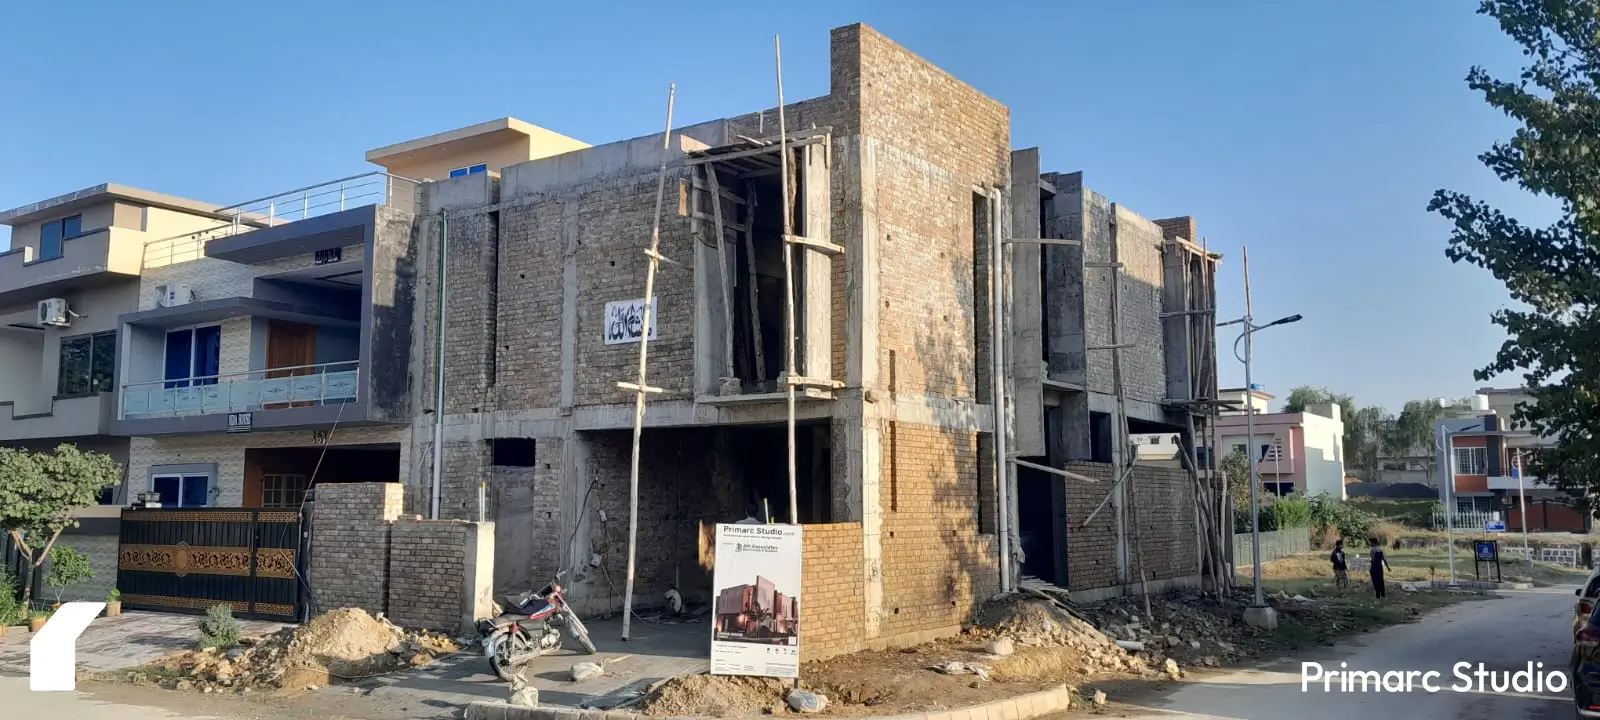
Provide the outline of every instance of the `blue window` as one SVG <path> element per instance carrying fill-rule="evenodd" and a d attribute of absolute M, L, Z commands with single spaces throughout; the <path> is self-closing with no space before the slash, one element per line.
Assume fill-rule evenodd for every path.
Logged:
<path fill-rule="evenodd" d="M 204 507 L 208 505 L 209 498 L 210 478 L 205 475 L 157 475 L 152 478 L 152 490 L 160 495 L 163 506 L 176 507 Z"/>
<path fill-rule="evenodd" d="M 62 219 L 43 224 L 40 230 L 39 260 L 48 260 L 62 257 L 64 249 L 64 241 L 81 236 L 81 215 L 75 215 Z"/>
<path fill-rule="evenodd" d="M 169 331 L 166 336 L 164 370 L 165 387 L 170 388 L 217 384 L 220 371 L 220 325 Z"/>
<path fill-rule="evenodd" d="M 478 164 L 467 167 L 459 168 L 451 170 L 449 174 L 450 178 L 464 177 L 470 174 L 478 174 L 487 172 L 487 164 Z"/>

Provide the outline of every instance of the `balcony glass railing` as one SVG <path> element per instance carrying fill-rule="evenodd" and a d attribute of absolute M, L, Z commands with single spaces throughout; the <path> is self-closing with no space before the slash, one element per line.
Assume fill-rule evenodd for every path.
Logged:
<path fill-rule="evenodd" d="M 147 243 L 143 252 L 142 267 L 148 269 L 201 259 L 208 242 L 264 227 L 270 227 L 367 205 L 385 205 L 409 210 L 413 208 L 418 181 L 379 171 L 357 175 L 260 198 L 220 209 L 216 212 L 228 219 L 217 226 Z"/>
<path fill-rule="evenodd" d="M 347 403 L 356 400 L 359 377 L 359 363 L 353 361 L 252 371 L 244 373 L 125 384 L 122 390 L 121 419 L 137 419 L 216 414 Z"/>

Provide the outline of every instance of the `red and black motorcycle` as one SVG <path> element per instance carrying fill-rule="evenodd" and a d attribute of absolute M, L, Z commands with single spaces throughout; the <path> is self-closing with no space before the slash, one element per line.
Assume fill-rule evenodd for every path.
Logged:
<path fill-rule="evenodd" d="M 564 573 L 558 573 L 556 580 L 541 589 L 503 598 L 500 616 L 480 622 L 479 629 L 483 637 L 484 653 L 495 675 L 504 681 L 518 674 L 519 667 L 534 659 L 561 649 L 562 627 L 580 644 L 586 653 L 593 654 L 597 651 L 585 627 L 566 602 L 559 581 Z"/>

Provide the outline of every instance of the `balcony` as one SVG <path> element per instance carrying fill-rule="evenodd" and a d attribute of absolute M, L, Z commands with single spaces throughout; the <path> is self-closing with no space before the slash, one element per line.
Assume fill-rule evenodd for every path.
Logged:
<path fill-rule="evenodd" d="M 135 277 L 140 273 L 141 234 L 138 230 L 110 227 L 64 240 L 60 257 L 45 259 L 37 258 L 35 247 L 21 246 L 0 254 L 0 305 L 45 298 L 59 287 L 94 276 L 107 274 Z"/>
<path fill-rule="evenodd" d="M 122 388 L 121 420 L 136 420 L 229 414 L 281 409 L 329 407 L 357 401 L 359 382 L 359 362 L 351 361 L 253 371 L 238 374 L 131 383 Z"/>
<path fill-rule="evenodd" d="M 116 415 L 116 395 L 111 393 L 54 399 L 43 412 L 19 411 L 13 402 L 0 402 L 0 441 L 15 441 L 54 438 L 81 437 L 106 434 L 111 421 Z"/>
<path fill-rule="evenodd" d="M 302 221 L 368 206 L 386 206 L 409 212 L 415 210 L 415 195 L 420 182 L 382 172 L 372 172 L 305 187 L 252 200 L 217 210 L 226 220 L 213 227 L 146 243 L 139 263 L 144 270 L 218 256 L 207 247 L 214 241 L 268 228 L 276 228 Z M 242 257 L 224 259 L 249 261 Z"/>
<path fill-rule="evenodd" d="M 1491 475 L 1487 477 L 1488 490 L 1502 490 L 1515 491 L 1519 490 L 1519 482 L 1517 478 L 1507 475 Z M 1556 490 L 1555 484 L 1536 477 L 1524 476 L 1521 480 L 1520 488 L 1524 490 Z"/>

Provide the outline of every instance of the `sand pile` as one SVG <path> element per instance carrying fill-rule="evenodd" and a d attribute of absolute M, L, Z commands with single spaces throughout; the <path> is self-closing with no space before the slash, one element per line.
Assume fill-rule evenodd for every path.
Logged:
<path fill-rule="evenodd" d="M 326 613 L 297 628 L 289 628 L 226 651 L 214 649 L 188 651 L 167 656 L 135 671 L 130 679 L 162 682 L 180 690 L 196 689 L 207 692 L 265 687 L 300 690 L 342 681 L 350 681 L 425 664 L 460 650 L 454 640 L 437 634 L 405 631 L 360 609 L 346 608 Z"/>
<path fill-rule="evenodd" d="M 697 675 L 678 678 L 664 684 L 639 707 L 640 714 L 656 716 L 685 716 L 746 717 L 783 712 L 786 683 L 774 678 Z"/>

